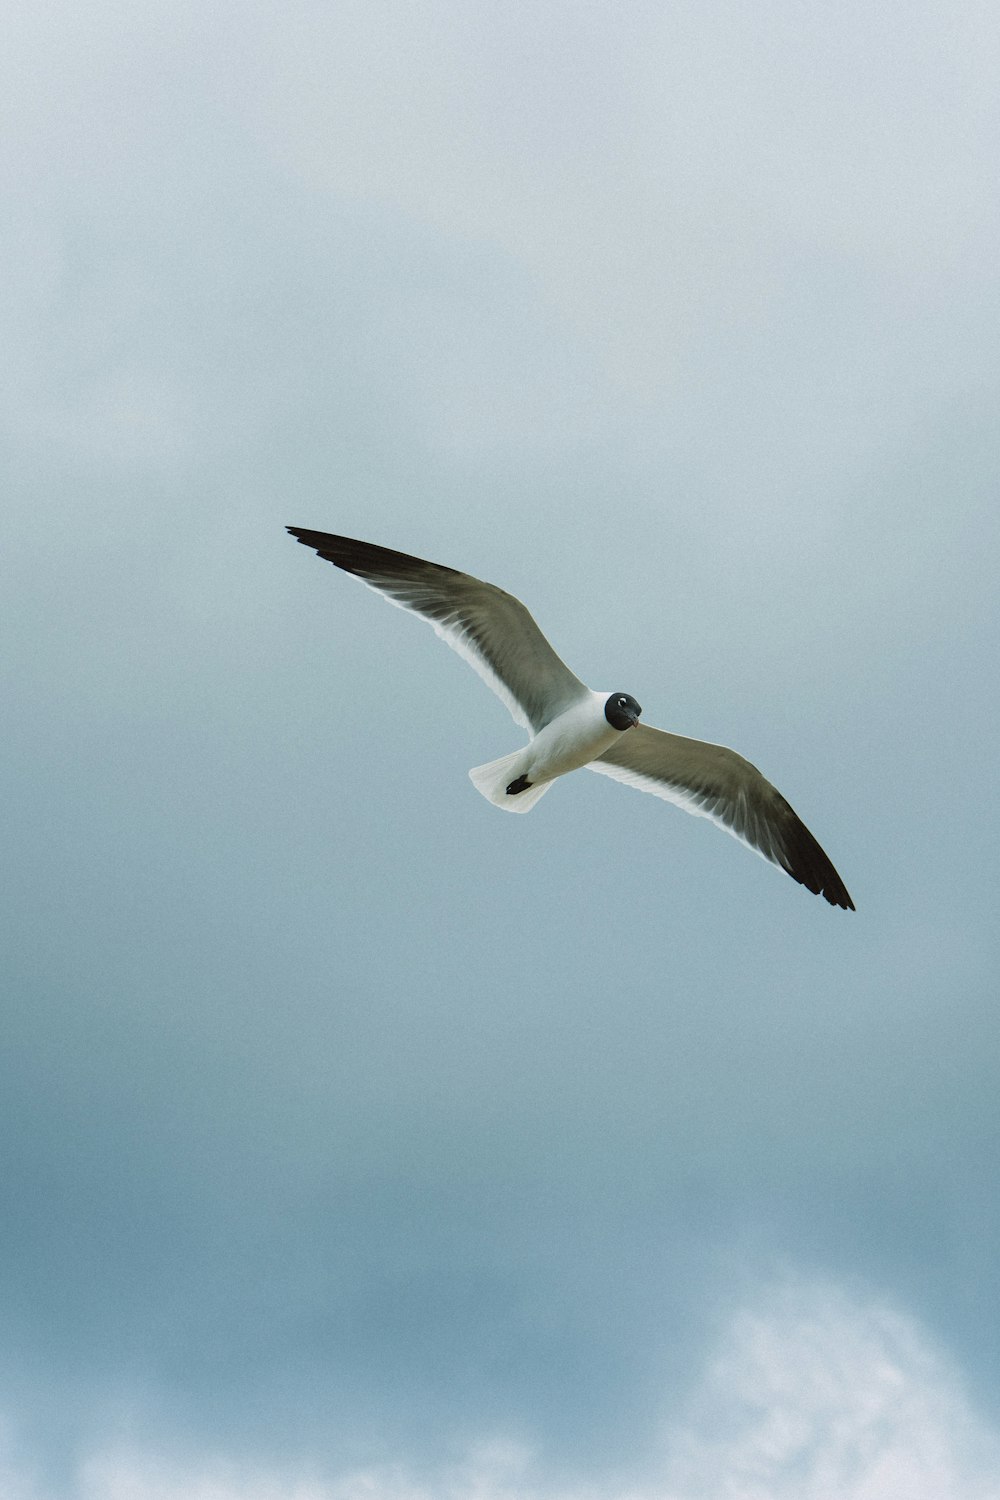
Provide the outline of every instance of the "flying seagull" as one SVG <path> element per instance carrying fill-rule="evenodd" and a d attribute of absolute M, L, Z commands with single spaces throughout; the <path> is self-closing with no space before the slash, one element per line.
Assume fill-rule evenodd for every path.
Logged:
<path fill-rule="evenodd" d="M 832 905 L 853 910 L 855 906 L 828 856 L 782 796 L 755 767 L 731 749 L 686 738 L 639 723 L 641 705 L 628 693 L 591 691 L 558 657 L 522 602 L 500 588 L 453 569 L 358 540 L 290 526 L 288 531 L 322 558 L 355 575 L 394 604 L 424 617 L 447 644 L 461 654 L 505 703 L 516 722 L 532 733 L 527 746 L 468 772 L 476 788 L 495 805 L 511 812 L 528 812 L 559 776 L 583 766 L 662 798 L 695 815 L 707 817 Z"/>

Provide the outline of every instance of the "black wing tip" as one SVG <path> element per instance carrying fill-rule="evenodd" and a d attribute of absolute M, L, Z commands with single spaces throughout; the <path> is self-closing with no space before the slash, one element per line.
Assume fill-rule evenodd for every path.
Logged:
<path fill-rule="evenodd" d="M 789 875 L 813 894 L 820 895 L 832 906 L 846 910 L 855 911 L 856 907 L 845 886 L 834 868 L 830 865 L 828 870 L 820 880 L 813 875 L 804 873 L 795 868 L 784 867 Z"/>
<path fill-rule="evenodd" d="M 813 894 L 820 895 L 832 906 L 852 911 L 856 909 L 843 881 L 819 843 L 794 814 L 795 820 L 793 837 L 786 848 L 783 866 L 789 875 Z"/>
<path fill-rule="evenodd" d="M 425 576 L 428 569 L 444 574 L 457 575 L 455 570 L 444 565 L 432 563 L 418 557 L 357 539 L 288 525 L 285 529 L 301 544 L 315 550 L 320 557 L 346 571 L 362 577 L 379 576 L 412 578 L 416 572 Z"/>
<path fill-rule="evenodd" d="M 300 543 L 318 552 L 322 555 L 333 552 L 340 553 L 352 548 L 363 547 L 367 545 L 345 537 L 296 526 L 287 526 L 285 530 Z"/>
<path fill-rule="evenodd" d="M 367 544 L 357 542 L 349 538 L 299 527 L 287 526 L 286 530 L 301 544 L 315 551 L 321 559 L 325 560 L 346 571 L 357 574 L 364 567 L 360 556 Z"/>
<path fill-rule="evenodd" d="M 285 529 L 301 544 L 317 552 L 319 557 L 350 573 L 363 575 L 380 566 L 384 570 L 387 564 L 395 563 L 391 571 L 398 572 L 401 565 L 411 566 L 420 560 L 356 539 L 295 526 L 289 526 Z"/>
<path fill-rule="evenodd" d="M 840 909 L 855 911 L 856 907 L 853 901 L 839 877 L 833 882 L 828 881 L 821 893 L 829 904 Z"/>
<path fill-rule="evenodd" d="M 349 543 L 350 539 L 297 526 L 287 526 L 285 530 L 301 544 L 315 550 L 322 556 L 328 556 L 332 549 L 341 550 L 341 544 Z M 334 560 L 332 555 L 329 560 Z"/>

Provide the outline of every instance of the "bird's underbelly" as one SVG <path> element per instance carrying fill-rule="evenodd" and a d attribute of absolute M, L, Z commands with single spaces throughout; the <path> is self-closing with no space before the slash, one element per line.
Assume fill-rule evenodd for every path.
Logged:
<path fill-rule="evenodd" d="M 553 779 L 585 765 L 598 757 L 620 737 L 620 732 L 609 725 L 601 714 L 601 721 L 595 723 L 590 715 L 581 723 L 580 716 L 567 714 L 546 727 L 525 747 L 523 769 L 530 782 L 535 784 Z"/>

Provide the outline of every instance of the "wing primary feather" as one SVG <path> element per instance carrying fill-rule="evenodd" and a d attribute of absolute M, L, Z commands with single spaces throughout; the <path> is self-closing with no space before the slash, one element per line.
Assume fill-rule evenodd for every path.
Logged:
<path fill-rule="evenodd" d="M 455 569 L 394 550 L 350 538 L 297 527 L 287 527 L 289 533 L 328 562 L 357 577 L 394 604 L 422 616 L 451 648 L 465 659 L 501 699 L 518 723 L 537 732 L 588 691 L 558 656 L 524 605 L 504 590 Z"/>
<path fill-rule="evenodd" d="M 750 762 L 726 747 L 678 736 L 641 724 L 627 733 L 589 768 L 671 802 L 696 816 L 705 816 L 832 905 L 854 911 L 854 903 L 829 857 L 783 796 Z"/>

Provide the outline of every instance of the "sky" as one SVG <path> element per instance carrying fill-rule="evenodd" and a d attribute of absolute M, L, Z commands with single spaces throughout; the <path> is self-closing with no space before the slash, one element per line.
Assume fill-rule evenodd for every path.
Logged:
<path fill-rule="evenodd" d="M 0 1166 L 0 1476 L 5 1500 L 990 1500 L 1000 1497 L 1000 1237 L 995 795 L 1000 327 L 996 174 L 1000 49 L 993 8 L 974 0 L 858 5 L 392 3 L 46 4 L 8 6 L 0 62 L 3 527 Z M 836 911 L 702 821 L 594 775 L 570 775 L 526 818 L 500 818 L 465 773 L 521 743 L 505 709 L 432 633 L 292 542 L 286 524 L 360 537 L 469 571 L 522 597 L 570 666 L 593 686 L 634 692 L 649 723 L 736 747 L 780 787 L 834 860 L 858 908 Z"/>

